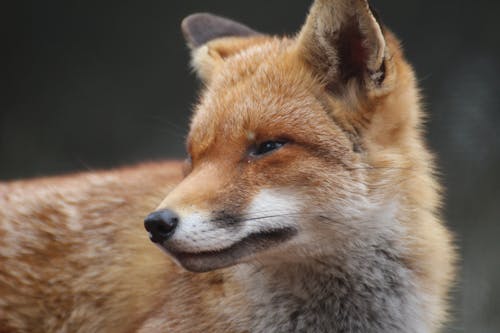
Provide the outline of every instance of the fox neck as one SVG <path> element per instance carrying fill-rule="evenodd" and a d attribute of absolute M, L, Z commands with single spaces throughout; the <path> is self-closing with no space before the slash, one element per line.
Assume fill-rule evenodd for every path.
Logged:
<path fill-rule="evenodd" d="M 386 244 L 350 251 L 349 254 L 311 258 L 308 263 L 285 264 L 267 267 L 239 266 L 237 276 L 246 286 L 246 292 L 252 306 L 250 311 L 252 332 L 408 332 L 428 332 L 423 314 L 423 299 L 416 287 L 413 274 L 403 263 L 400 258 L 401 253 Z"/>

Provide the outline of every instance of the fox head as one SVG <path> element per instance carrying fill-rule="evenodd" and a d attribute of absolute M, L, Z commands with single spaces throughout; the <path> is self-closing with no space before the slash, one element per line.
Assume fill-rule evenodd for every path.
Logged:
<path fill-rule="evenodd" d="M 403 58 L 396 38 L 383 27 L 365 0 L 316 0 L 301 31 L 295 37 L 272 37 L 255 31 L 239 23 L 209 14 L 193 14 L 183 21 L 182 30 L 192 51 L 192 64 L 205 86 L 193 116 L 187 141 L 188 158 L 185 168 L 185 178 L 146 220 L 146 226 L 152 239 L 189 271 L 208 271 L 244 262 L 281 263 L 302 261 L 312 256 L 339 255 L 347 250 L 348 245 L 380 239 L 397 228 L 394 221 L 404 210 L 405 204 L 416 196 L 429 196 L 433 193 L 411 187 L 414 181 L 407 173 L 423 167 L 419 160 L 429 160 L 420 143 L 418 95 L 412 70 Z M 429 188 L 435 187 L 431 180 L 424 177 L 417 182 L 429 182 Z"/>

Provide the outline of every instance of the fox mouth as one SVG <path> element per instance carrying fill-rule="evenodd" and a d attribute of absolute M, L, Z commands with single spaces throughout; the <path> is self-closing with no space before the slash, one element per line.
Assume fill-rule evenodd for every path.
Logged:
<path fill-rule="evenodd" d="M 168 242 L 161 247 L 172 256 L 182 266 L 186 269 L 193 272 L 205 272 L 227 267 L 234 265 L 241 259 L 252 255 L 275 246 L 288 240 L 296 234 L 297 230 L 293 228 L 283 228 L 279 229 L 274 229 L 250 234 L 232 245 L 224 249 L 211 251 L 189 252 L 179 251 L 168 246 Z"/>

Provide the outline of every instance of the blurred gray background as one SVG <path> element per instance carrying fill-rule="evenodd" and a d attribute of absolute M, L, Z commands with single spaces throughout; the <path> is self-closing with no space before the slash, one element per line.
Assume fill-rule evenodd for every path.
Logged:
<path fill-rule="evenodd" d="M 196 99 L 198 85 L 188 66 L 188 53 L 179 30 L 180 19 L 192 12 L 209 11 L 237 19 L 263 32 L 289 34 L 296 32 L 302 23 L 310 1 L 261 0 L 245 1 L 162 1 L 156 0 L 126 1 L 26 0 L 2 4 L 0 11 L 1 44 L 0 55 L 0 179 L 4 180 L 116 166 L 147 160 L 185 156 L 183 142 L 192 105 Z M 446 187 L 445 217 L 455 232 L 462 256 L 461 278 L 454 294 L 453 322 L 449 326 L 449 332 L 500 332 L 500 137 L 500 25 L 498 17 L 500 2 L 488 0 L 465 1 L 455 0 L 411 0 L 399 1 L 379 0 L 373 2 L 387 25 L 402 39 L 407 56 L 416 68 L 429 112 L 428 129 L 430 146 L 438 153 L 443 182 Z"/>

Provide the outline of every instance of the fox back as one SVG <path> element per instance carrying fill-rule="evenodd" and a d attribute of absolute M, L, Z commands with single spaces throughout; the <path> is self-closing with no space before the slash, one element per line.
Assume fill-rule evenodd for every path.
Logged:
<path fill-rule="evenodd" d="M 129 213 L 116 222 L 116 208 L 99 210 L 98 219 L 107 223 L 101 232 L 114 235 L 111 247 L 125 259 L 114 264 L 101 284 L 112 301 L 114 280 L 120 287 L 120 301 L 107 303 L 102 314 L 86 310 L 91 323 L 108 313 L 111 319 L 129 318 L 128 329 L 143 332 L 185 332 L 208 331 L 247 332 L 437 332 L 447 318 L 447 294 L 454 277 L 454 252 L 450 235 L 439 218 L 440 188 L 435 179 L 433 157 L 424 144 L 422 125 L 423 114 L 414 72 L 404 58 L 397 38 L 381 24 L 365 0 L 316 0 L 301 31 L 294 37 L 271 37 L 236 22 L 209 14 L 195 14 L 183 20 L 182 29 L 192 52 L 192 65 L 205 86 L 193 115 L 187 141 L 188 159 L 183 166 L 183 176 L 166 177 L 159 166 L 144 165 L 110 195 L 125 202 L 141 202 L 141 175 L 153 175 L 144 190 L 148 204 L 158 200 L 144 222 L 150 238 L 167 256 L 145 242 L 145 237 L 122 229 L 135 222 Z M 1 216 L 4 226 L 22 222 L 15 208 Z M 0 314 L 0 327 L 22 327 L 11 318 L 25 318 Z M 60 197 L 78 210 L 88 209 L 80 200 Z M 131 205 L 134 217 L 147 211 L 144 200 L 141 205 Z M 119 284 L 124 272 L 135 278 L 133 284 Z M 165 173 L 181 172 L 178 164 L 164 165 Z M 142 308 L 126 306 L 127 292 Z M 0 282 L 13 285 L 14 278 L 0 275 Z M 16 310 L 8 302 L 0 303 L 0 309 Z M 6 249 L 0 255 L 2 262 L 10 255 Z M 40 206 L 45 198 L 40 198 L 29 205 Z M 0 226 L 0 235 L 12 229 Z M 125 291 L 124 285 L 138 289 Z M 141 290 L 149 290 L 141 300 Z M 51 214 L 40 217 L 51 221 Z M 10 288 L 9 299 L 16 297 Z M 94 270 L 105 270 L 106 264 Z"/>

